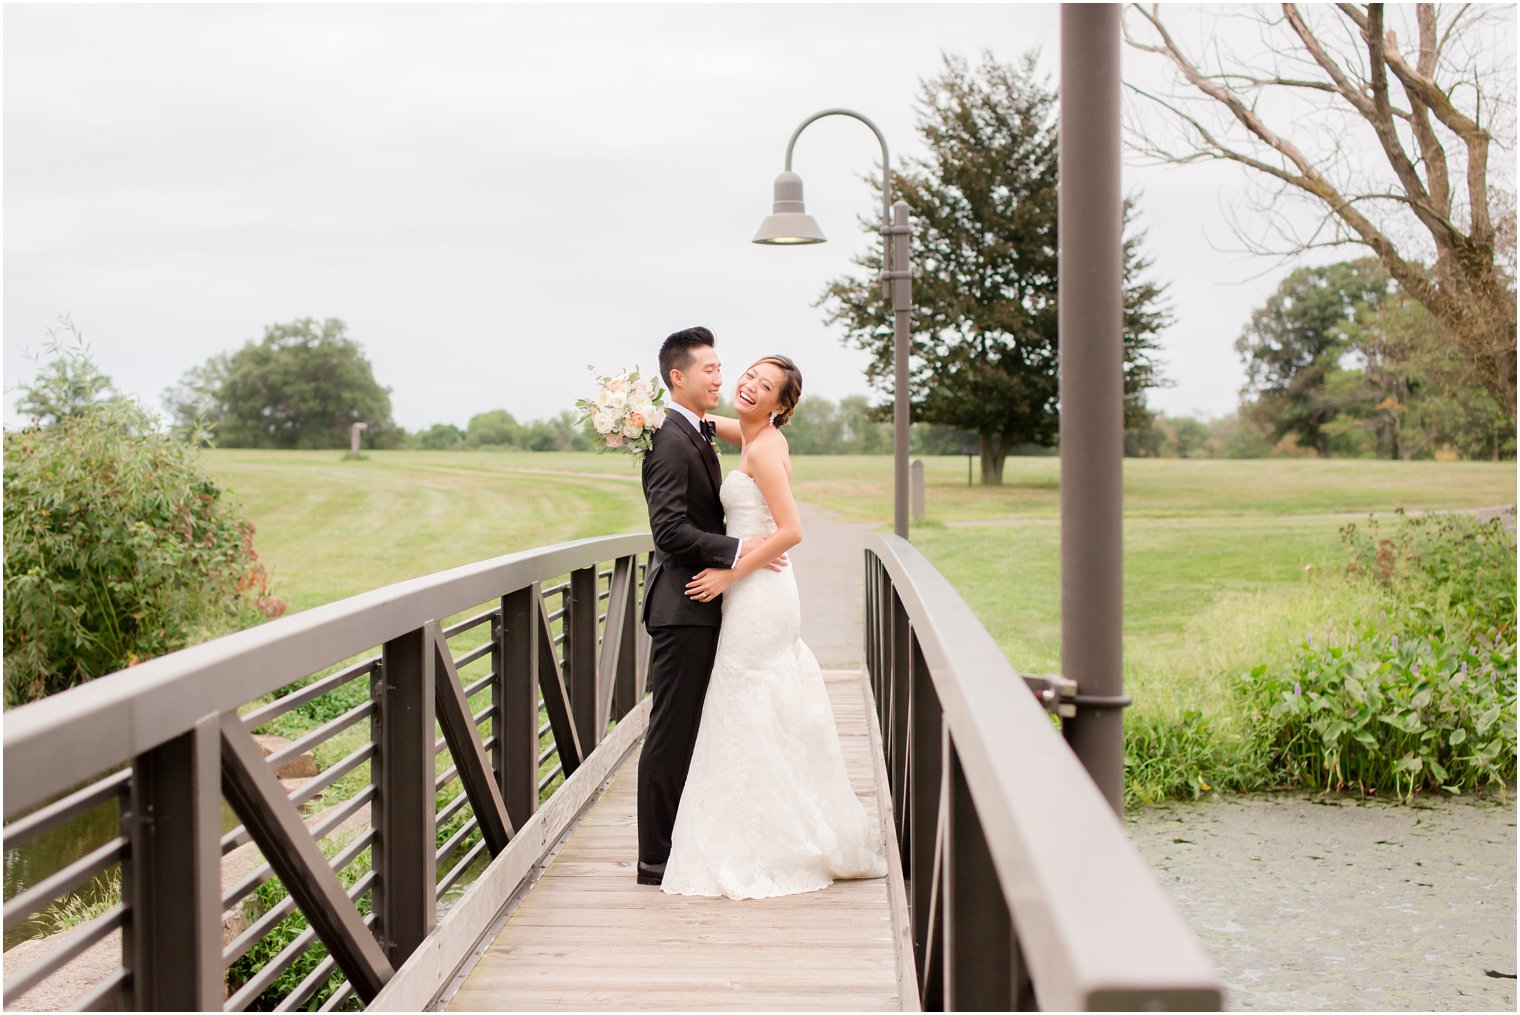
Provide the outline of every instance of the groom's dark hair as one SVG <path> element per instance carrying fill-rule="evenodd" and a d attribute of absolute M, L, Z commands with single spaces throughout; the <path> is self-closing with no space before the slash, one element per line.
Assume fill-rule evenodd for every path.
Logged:
<path fill-rule="evenodd" d="M 699 346 L 714 346 L 715 340 L 711 331 L 704 327 L 698 326 L 678 331 L 668 336 L 664 341 L 659 352 L 659 369 L 661 378 L 668 390 L 673 390 L 671 375 L 672 370 L 686 371 L 693 359 L 692 348 Z"/>

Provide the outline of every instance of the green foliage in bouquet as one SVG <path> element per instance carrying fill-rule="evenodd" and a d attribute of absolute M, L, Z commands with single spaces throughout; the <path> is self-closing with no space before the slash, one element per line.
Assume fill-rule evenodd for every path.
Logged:
<path fill-rule="evenodd" d="M 575 422 L 591 440 L 599 454 L 611 451 L 631 454 L 637 461 L 652 448 L 653 434 L 665 421 L 664 393 L 659 384 L 641 377 L 636 369 L 609 375 L 596 375 L 599 389 L 594 398 L 577 400 L 575 404 L 580 414 Z M 588 367 L 594 374 L 596 368 Z"/>

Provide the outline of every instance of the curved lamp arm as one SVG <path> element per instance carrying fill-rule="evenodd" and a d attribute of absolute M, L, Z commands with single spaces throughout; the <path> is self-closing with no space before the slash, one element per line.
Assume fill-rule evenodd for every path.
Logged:
<path fill-rule="evenodd" d="M 879 127 L 870 119 L 857 111 L 844 108 L 829 108 L 816 113 L 806 119 L 796 128 L 787 144 L 784 170 L 791 173 L 794 148 L 797 141 L 804 129 L 817 120 L 832 115 L 840 115 L 853 118 L 865 124 L 873 132 L 880 143 L 883 155 L 883 178 L 882 191 L 883 225 L 884 229 L 892 225 L 890 160 L 887 142 Z"/>

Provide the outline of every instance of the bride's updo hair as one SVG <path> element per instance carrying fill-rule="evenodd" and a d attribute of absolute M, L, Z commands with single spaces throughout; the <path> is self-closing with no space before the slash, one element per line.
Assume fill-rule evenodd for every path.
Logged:
<path fill-rule="evenodd" d="M 802 391 L 802 375 L 796 364 L 788 357 L 780 355 L 771 355 L 760 358 L 756 364 L 767 363 L 776 367 L 783 373 L 783 381 L 777 396 L 777 409 L 772 418 L 773 425 L 779 428 L 787 424 L 799 401 Z"/>

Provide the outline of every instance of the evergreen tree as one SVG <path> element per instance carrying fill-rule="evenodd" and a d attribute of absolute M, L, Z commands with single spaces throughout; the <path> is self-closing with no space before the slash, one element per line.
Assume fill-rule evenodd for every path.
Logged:
<path fill-rule="evenodd" d="M 912 418 L 980 434 L 983 483 L 999 484 L 1008 450 L 1022 444 L 1052 445 L 1058 434 L 1057 204 L 1056 95 L 1038 79 L 1033 53 L 1014 66 L 1000 65 L 988 55 L 974 72 L 963 58 L 947 55 L 942 75 L 922 83 L 917 127 L 931 155 L 906 162 L 904 172 L 894 174 L 896 193 L 911 208 L 915 307 L 910 381 Z M 830 322 L 845 324 L 847 342 L 874 354 L 867 375 L 877 389 L 890 392 L 892 381 L 892 317 L 879 283 L 879 245 L 855 261 L 865 272 L 833 281 L 820 299 Z M 1138 279 L 1150 266 L 1134 237 L 1125 244 L 1125 310 L 1126 416 L 1132 426 L 1144 421 L 1144 390 L 1157 384 L 1154 335 L 1168 320 L 1163 286 Z"/>

